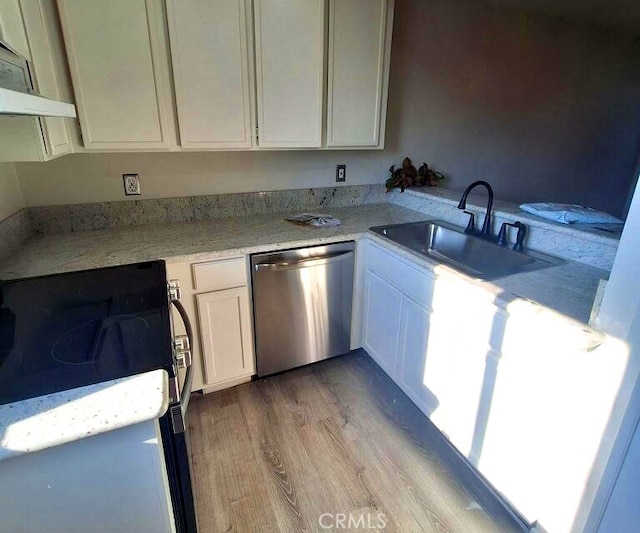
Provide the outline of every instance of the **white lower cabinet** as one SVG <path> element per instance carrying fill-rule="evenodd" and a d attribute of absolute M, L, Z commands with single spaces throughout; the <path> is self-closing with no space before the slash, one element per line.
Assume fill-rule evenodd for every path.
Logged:
<path fill-rule="evenodd" d="M 26 453 L 0 462 L 0 503 L 1 531 L 15 533 L 83 533 L 100 531 L 114 533 L 176 533 L 160 427 L 156 419 L 144 422 L 48 448 L 34 453 Z"/>
<path fill-rule="evenodd" d="M 483 291 L 465 282 L 437 275 L 417 266 L 409 260 L 378 244 L 369 241 L 362 245 L 364 261 L 364 304 L 362 310 L 362 345 L 369 354 L 462 454 L 477 466 L 484 441 L 500 357 L 499 349 L 504 333 L 506 316 Z"/>
<path fill-rule="evenodd" d="M 460 317 L 465 314 L 464 301 L 459 301 L 460 295 L 455 293 L 455 285 L 436 277 L 390 251 L 370 242 L 366 249 L 366 266 L 364 278 L 363 335 L 363 347 L 381 367 L 431 420 L 464 454 L 468 453 L 472 446 L 484 375 L 485 357 L 481 350 L 469 349 L 469 345 L 475 343 L 473 336 L 467 338 L 470 332 L 460 331 Z"/>
<path fill-rule="evenodd" d="M 362 314 L 362 345 L 368 353 L 496 490 L 503 494 L 529 523 L 537 520 L 545 530 L 569 533 L 585 518 L 584 490 L 596 481 L 603 444 L 610 438 L 607 428 L 624 373 L 627 353 L 624 343 L 517 298 L 504 309 L 495 304 L 495 295 L 484 287 L 466 280 L 421 269 L 408 258 L 368 239 L 362 246 L 364 299 Z"/>
<path fill-rule="evenodd" d="M 381 367 L 457 448 L 476 465 L 482 448 L 500 354 L 492 345 L 498 345 L 504 334 L 505 315 L 477 289 L 465 283 L 437 276 L 418 267 L 399 255 L 369 241 L 365 254 L 363 325 L 363 347 Z"/>
<path fill-rule="evenodd" d="M 430 379 L 434 374 L 434 357 L 427 356 L 432 340 L 430 334 L 431 325 L 430 316 L 432 311 L 405 297 L 403 301 L 399 345 L 399 355 L 396 367 L 395 378 L 398 384 L 412 400 L 427 416 L 431 416 L 440 404 L 437 395 L 437 380 Z M 427 374 L 427 358 L 430 366 Z"/>
<path fill-rule="evenodd" d="M 167 263 L 167 279 L 177 279 L 180 284 L 182 302 L 193 326 L 194 334 L 192 349 L 194 370 L 193 389 L 211 392 L 249 381 L 255 372 L 252 326 L 246 262 L 245 257 L 194 263 Z M 177 335 L 185 333 L 180 317 L 174 309 L 173 321 Z"/>
<path fill-rule="evenodd" d="M 398 347 L 402 301 L 402 293 L 390 284 L 372 272 L 367 271 L 365 275 L 365 301 L 363 309 L 364 317 L 363 324 L 364 328 L 363 337 L 365 349 L 390 376 L 394 377 Z"/>
<path fill-rule="evenodd" d="M 196 295 L 202 346 L 202 353 L 204 364 L 204 375 L 207 384 L 217 384 L 220 389 L 227 384 L 232 384 L 237 379 L 254 373 L 253 340 L 251 333 L 249 302 L 249 295 L 247 286 Z"/>

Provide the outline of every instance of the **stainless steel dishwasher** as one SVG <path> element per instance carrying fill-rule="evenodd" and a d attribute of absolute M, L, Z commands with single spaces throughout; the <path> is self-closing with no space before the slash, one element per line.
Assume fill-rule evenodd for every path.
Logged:
<path fill-rule="evenodd" d="M 351 317 L 355 242 L 349 242 L 253 255 L 251 259 L 256 346 L 257 372 L 260 377 L 346 353 L 350 348 Z"/>

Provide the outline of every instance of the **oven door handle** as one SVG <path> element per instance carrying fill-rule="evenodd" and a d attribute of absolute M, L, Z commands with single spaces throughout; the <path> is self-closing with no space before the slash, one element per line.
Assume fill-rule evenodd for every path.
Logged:
<path fill-rule="evenodd" d="M 193 365 L 189 365 L 187 368 L 185 380 L 181 394 L 180 401 L 169 406 L 168 410 L 171 420 L 172 429 L 174 434 L 178 434 L 185 433 L 186 429 L 186 413 L 188 406 L 192 389 L 193 371 Z"/>
<path fill-rule="evenodd" d="M 193 363 L 192 360 L 186 368 L 185 380 L 181 391 L 178 403 L 171 405 L 169 409 L 174 435 L 186 432 L 186 413 L 188 406 L 192 389 L 193 375 Z M 171 301 L 179 313 L 184 323 L 190 346 L 193 346 L 193 333 L 192 326 L 186 311 L 179 299 Z"/>

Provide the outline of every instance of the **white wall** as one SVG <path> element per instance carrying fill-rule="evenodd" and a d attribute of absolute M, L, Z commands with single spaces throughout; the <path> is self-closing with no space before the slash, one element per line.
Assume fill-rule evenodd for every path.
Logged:
<path fill-rule="evenodd" d="M 636 426 L 630 445 L 609 501 L 598 530 L 601 533 L 631 532 L 637 529 L 640 522 L 640 506 L 638 506 L 637 498 L 640 491 L 640 426 Z"/>
<path fill-rule="evenodd" d="M 602 329 L 626 341 L 629 346 L 629 360 L 617 410 L 612 418 L 617 419 L 619 426 L 611 429 L 618 430 L 614 446 L 606 464 L 595 464 L 594 470 L 603 470 L 603 481 L 596 494 L 587 525 L 587 531 L 594 531 L 600 524 L 599 533 L 609 533 L 635 530 L 640 519 L 640 509 L 637 503 L 637 496 L 640 491 L 640 480 L 636 458 L 640 456 L 640 430 L 637 425 L 640 414 L 640 285 L 638 278 L 638 266 L 640 262 L 640 182 L 635 191 L 612 271 L 603 300 L 597 325 Z"/>
<path fill-rule="evenodd" d="M 63 204 L 124 199 L 120 178 L 123 172 L 138 172 L 142 178 L 143 197 L 165 197 L 334 185 L 335 164 L 348 164 L 347 184 L 379 183 L 386 179 L 388 167 L 408 155 L 419 164 L 424 160 L 450 176 L 447 186 L 460 191 L 474 179 L 483 178 L 494 184 L 497 197 L 512 201 L 556 200 L 582 203 L 618 214 L 622 213 L 640 148 L 640 57 L 633 34 L 622 36 L 584 26 L 574 25 L 514 8 L 471 0 L 397 0 L 392 54 L 386 148 L 383 152 L 319 152 L 77 155 L 46 163 L 20 164 L 18 169 L 27 205 Z"/>
<path fill-rule="evenodd" d="M 10 163 L 0 163 L 0 221 L 1 221 L 23 208 L 25 204 L 24 203 L 16 171 L 14 165 Z"/>
<path fill-rule="evenodd" d="M 224 152 L 129 154 L 77 154 L 42 164 L 19 164 L 20 178 L 26 202 L 29 206 L 123 200 L 122 173 L 136 172 L 140 175 L 143 198 L 153 198 L 320 187 L 335 185 L 335 168 L 337 164 L 347 164 L 347 185 L 383 182 L 387 176 L 387 170 L 393 161 L 393 154 L 380 152 L 330 152 L 297 151 L 293 152 Z M 129 197 L 131 201 L 141 197 Z"/>

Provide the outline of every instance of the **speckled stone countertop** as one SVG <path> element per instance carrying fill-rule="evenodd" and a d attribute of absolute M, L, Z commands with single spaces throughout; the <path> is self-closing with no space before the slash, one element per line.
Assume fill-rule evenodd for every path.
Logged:
<path fill-rule="evenodd" d="M 168 405 L 168 376 L 165 370 L 156 370 L 135 376 L 113 380 L 0 406 L 0 460 L 6 459 L 37 451 L 157 418 L 166 412 Z"/>
<path fill-rule="evenodd" d="M 136 226 L 95 231 L 42 235 L 33 239 L 0 264 L 0 279 L 13 279 L 161 259 L 171 262 L 197 262 L 272 250 L 367 238 L 394 250 L 436 274 L 466 283 L 465 290 L 474 291 L 513 314 L 537 320 L 545 328 L 562 326 L 564 332 L 574 331 L 588 347 L 599 342 L 600 332 L 586 327 L 599 280 L 608 277 L 607 271 L 571 260 L 555 267 L 487 282 L 476 281 L 451 269 L 405 249 L 369 231 L 372 226 L 420 221 L 436 217 L 390 203 L 321 210 L 342 220 L 342 226 L 327 228 L 314 228 L 296 225 L 283 219 L 284 214 L 274 214 L 156 225 Z M 0 407 L 0 460 L 35 451 L 160 416 L 167 408 L 167 380 L 165 371 L 156 372 L 86 387 Z"/>
<path fill-rule="evenodd" d="M 377 239 L 367 228 L 374 226 L 418 221 L 432 218 L 422 213 L 392 204 L 378 204 L 365 206 L 328 209 L 323 211 L 342 219 L 342 225 L 334 228 L 312 228 L 293 224 L 284 220 L 282 214 L 241 217 L 170 224 L 139 226 L 97 231 L 44 235 L 37 237 L 0 265 L 0 279 L 10 279 L 160 259 L 170 262 L 209 260 L 222 257 L 239 256 L 251 253 L 362 238 L 363 234 Z M 476 282 L 460 274 L 454 274 L 494 294 L 501 294 L 501 301 L 507 302 L 517 298 L 533 301 L 583 323 L 588 321 L 599 280 L 607 277 L 609 272 L 577 262 L 569 261 L 561 266 L 505 278 L 490 282 Z M 413 254 L 415 260 L 432 269 L 439 266 L 426 258 Z M 388 247 L 393 244 L 380 238 Z"/>

